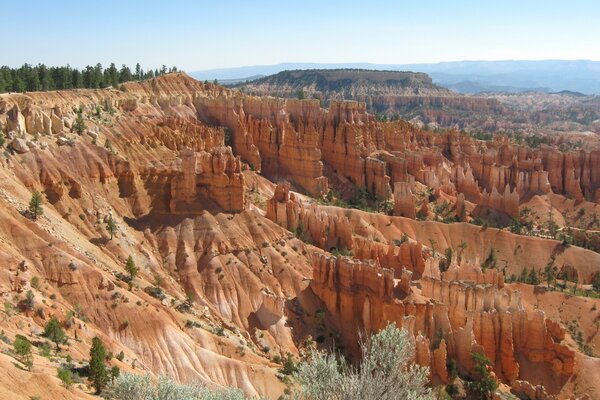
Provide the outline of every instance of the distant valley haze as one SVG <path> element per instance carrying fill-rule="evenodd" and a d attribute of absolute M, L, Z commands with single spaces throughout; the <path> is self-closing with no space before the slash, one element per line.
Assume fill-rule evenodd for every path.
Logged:
<path fill-rule="evenodd" d="M 199 80 L 217 80 L 225 84 L 255 79 L 287 70 L 310 69 L 337 69 L 341 68 L 421 72 L 426 73 L 431 77 L 434 83 L 461 93 L 500 92 L 522 92 L 526 91 L 549 92 L 571 91 L 589 95 L 600 95 L 600 61 L 582 60 L 507 60 L 503 61 L 460 61 L 433 63 L 399 64 L 349 63 L 283 63 L 271 65 L 260 65 L 192 71 L 188 74 Z"/>

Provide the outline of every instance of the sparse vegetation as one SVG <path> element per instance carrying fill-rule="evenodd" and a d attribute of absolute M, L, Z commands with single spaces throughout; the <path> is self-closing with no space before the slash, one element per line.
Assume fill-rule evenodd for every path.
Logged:
<path fill-rule="evenodd" d="M 351 366 L 335 355 L 315 350 L 306 361 L 299 364 L 294 376 L 299 386 L 296 398 L 306 400 L 331 399 L 370 399 L 393 400 L 399 399 L 416 400 L 433 399 L 433 394 L 427 386 L 428 382 L 428 369 L 412 363 L 415 350 L 407 332 L 399 329 L 394 324 L 390 324 L 380 332 L 361 342 L 362 361 L 358 367 Z"/>
<path fill-rule="evenodd" d="M 246 399 L 244 393 L 238 388 L 211 389 L 198 384 L 183 384 L 177 383 L 165 376 L 161 376 L 155 381 L 148 375 L 138 375 L 126 373 L 119 376 L 113 381 L 103 394 L 104 398 L 112 400 L 194 400 L 242 400 Z"/>

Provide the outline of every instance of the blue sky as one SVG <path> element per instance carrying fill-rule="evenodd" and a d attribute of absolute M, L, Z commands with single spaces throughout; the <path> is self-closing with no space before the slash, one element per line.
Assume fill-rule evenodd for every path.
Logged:
<path fill-rule="evenodd" d="M 600 1 L 509 0 L 449 1 L 440 0 L 374 1 L 202 1 L 180 0 L 28 1 L 0 0 L 4 35 L 0 63 L 15 66 L 25 63 L 56 65 L 69 64 L 79 67 L 98 62 L 134 65 L 138 61 L 144 66 L 176 65 L 187 71 L 235 66 L 276 64 L 282 62 L 333 62 L 411 63 L 465 60 L 535 59 L 583 59 L 600 60 Z"/>

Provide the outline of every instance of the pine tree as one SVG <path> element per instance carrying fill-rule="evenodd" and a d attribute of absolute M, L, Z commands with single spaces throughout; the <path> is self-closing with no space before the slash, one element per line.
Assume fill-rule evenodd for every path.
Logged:
<path fill-rule="evenodd" d="M 52 316 L 48 323 L 45 325 L 43 335 L 55 343 L 57 352 L 60 351 L 60 344 L 65 343 L 66 341 L 66 335 L 60 323 L 56 317 Z"/>
<path fill-rule="evenodd" d="M 528 275 L 528 271 L 527 267 L 523 267 L 523 268 L 519 277 L 518 281 L 522 283 L 524 283 L 527 281 Z"/>
<path fill-rule="evenodd" d="M 119 80 L 121 83 L 131 81 L 132 79 L 132 75 L 130 70 L 129 67 L 124 64 L 123 64 L 121 69 L 119 73 Z"/>
<path fill-rule="evenodd" d="M 115 64 L 111 63 L 108 69 L 108 79 L 110 79 L 106 82 L 114 88 L 118 87 L 119 80 L 119 76 L 118 71 Z"/>
<path fill-rule="evenodd" d="M 473 353 L 471 354 L 474 364 L 474 380 L 467 383 L 467 386 L 472 393 L 479 399 L 489 399 L 496 390 L 498 386 L 496 382 L 489 372 L 488 367 L 492 365 L 491 361 L 483 354 L 479 353 Z"/>
<path fill-rule="evenodd" d="M 526 281 L 528 284 L 537 285 L 540 283 L 539 278 L 539 276 L 536 270 L 532 266 L 532 268 L 530 271 Z"/>
<path fill-rule="evenodd" d="M 73 125 L 73 129 L 79 134 L 81 135 L 84 131 L 86 128 L 86 124 L 83 118 L 83 113 L 81 107 L 77 112 L 77 116 L 75 121 Z"/>
<path fill-rule="evenodd" d="M 110 235 L 110 240 L 114 239 L 113 238 L 114 233 L 115 234 L 117 230 L 117 226 L 112 216 L 109 216 L 109 218 L 106 224 L 106 228 Z"/>
<path fill-rule="evenodd" d="M 139 63 L 137 63 L 136 66 L 135 73 L 135 77 L 137 80 L 141 80 L 143 79 L 141 67 Z"/>
<path fill-rule="evenodd" d="M 74 88 L 80 88 L 84 87 L 83 78 L 82 72 L 77 69 L 74 69 L 72 73 L 72 83 Z"/>
<path fill-rule="evenodd" d="M 41 63 L 36 66 L 25 64 L 18 68 L 11 68 L 7 66 L 0 67 L 0 93 L 7 92 L 13 92 L 62 90 L 76 88 L 103 88 L 111 85 L 117 87 L 121 83 L 133 80 L 147 79 L 170 72 L 178 71 L 175 66 L 168 69 L 164 65 L 160 69 L 144 71 L 137 62 L 134 75 L 129 67 L 124 64 L 119 71 L 113 62 L 108 68 L 103 69 L 101 63 L 81 70 L 68 66 L 48 67 Z"/>
<path fill-rule="evenodd" d="M 105 364 L 106 354 L 106 350 L 102 341 L 97 337 L 93 337 L 92 344 L 90 351 L 89 372 L 89 379 L 92 383 L 96 391 L 96 394 L 100 394 L 108 382 L 108 372 Z"/>
<path fill-rule="evenodd" d="M 556 278 L 557 271 L 557 267 L 554 264 L 554 259 L 552 259 L 547 265 L 544 270 L 543 274 L 545 278 L 547 283 L 547 287 L 550 287 L 550 284 L 555 282 Z"/>
<path fill-rule="evenodd" d="M 43 210 L 42 205 L 43 199 L 41 193 L 37 191 L 34 191 L 31 197 L 28 210 L 33 220 L 36 220 L 39 215 L 43 214 Z"/>
<path fill-rule="evenodd" d="M 130 277 L 130 282 L 134 281 L 133 280 L 137 275 L 139 271 L 139 269 L 135 264 L 133 259 L 130 255 L 126 261 L 125 270 L 129 273 Z"/>

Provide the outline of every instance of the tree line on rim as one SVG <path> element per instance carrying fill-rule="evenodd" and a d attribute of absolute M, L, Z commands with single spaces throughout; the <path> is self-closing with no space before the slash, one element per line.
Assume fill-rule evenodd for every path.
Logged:
<path fill-rule="evenodd" d="M 11 92 L 45 91 L 84 88 L 105 88 L 110 86 L 115 87 L 122 83 L 134 80 L 143 80 L 178 71 L 177 67 L 167 68 L 166 64 L 160 68 L 144 70 L 138 62 L 133 72 L 125 63 L 119 70 L 113 62 L 105 69 L 98 63 L 94 66 L 87 66 L 81 70 L 68 66 L 49 67 L 43 64 L 34 65 L 24 64 L 18 68 L 11 68 L 7 66 L 0 67 L 0 93 Z"/>

